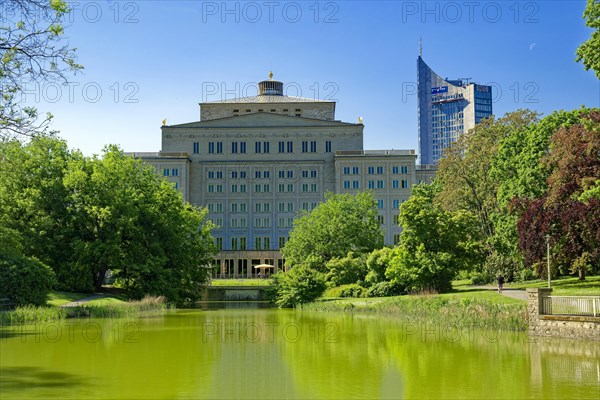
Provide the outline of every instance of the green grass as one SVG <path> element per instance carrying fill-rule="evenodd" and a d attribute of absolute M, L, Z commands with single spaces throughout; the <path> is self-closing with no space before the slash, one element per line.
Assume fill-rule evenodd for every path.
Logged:
<path fill-rule="evenodd" d="M 75 293 L 60 291 L 51 291 L 48 296 L 47 304 L 51 306 L 56 306 L 56 307 L 75 301 L 79 300 L 86 297 L 88 297 L 92 294 L 80 293 Z"/>
<path fill-rule="evenodd" d="M 467 292 L 463 293 L 453 293 L 438 295 L 409 295 L 379 298 L 369 298 L 323 301 L 306 304 L 302 306 L 302 310 L 319 311 L 344 311 L 361 312 L 400 317 L 407 321 L 416 321 L 434 324 L 442 323 L 459 328 L 473 326 L 509 330 L 523 331 L 527 329 L 528 323 L 526 303 L 522 301 L 502 296 L 493 292 Z"/>
<path fill-rule="evenodd" d="M 0 325 L 12 325 L 36 323 L 61 320 L 67 318 L 111 318 L 134 317 L 156 313 L 160 313 L 169 308 L 164 297 L 160 296 L 156 297 L 147 296 L 140 301 L 125 301 L 115 298 L 106 298 L 88 302 L 80 306 L 72 307 L 65 307 L 47 306 L 43 307 L 29 306 L 18 307 L 13 310 L 0 313 Z"/>
<path fill-rule="evenodd" d="M 211 286 L 269 286 L 273 284 L 272 279 L 213 279 L 211 282 Z"/>
<path fill-rule="evenodd" d="M 600 296 L 600 276 L 588 276 L 585 281 L 579 281 L 577 277 L 569 278 L 562 278 L 551 281 L 552 293 L 553 295 L 576 296 Z M 520 289 L 533 288 L 543 288 L 547 287 L 547 280 L 533 280 L 535 281 L 518 282 L 510 283 L 504 286 L 511 288 L 516 288 Z"/>

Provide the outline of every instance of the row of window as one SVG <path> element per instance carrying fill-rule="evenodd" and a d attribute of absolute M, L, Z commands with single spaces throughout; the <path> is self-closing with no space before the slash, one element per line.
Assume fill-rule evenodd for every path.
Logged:
<path fill-rule="evenodd" d="M 179 176 L 179 169 L 177 168 L 168 169 L 170 168 L 164 168 L 163 171 L 163 176 L 167 177 L 170 176 L 175 176 L 173 177 Z"/>
<path fill-rule="evenodd" d="M 318 178 L 318 171 L 314 168 L 309 170 L 301 170 L 301 178 Z M 207 170 L 207 179 L 223 179 L 223 171 L 213 170 Z M 278 177 L 282 179 L 290 179 L 294 178 L 294 170 L 278 170 Z M 256 179 L 267 178 L 267 179 L 271 177 L 269 170 L 254 170 L 254 176 Z M 231 179 L 246 179 L 247 175 L 247 171 L 231 171 Z M 178 176 L 179 172 L 178 169 L 172 169 L 172 176 Z M 171 173 L 168 169 L 164 169 L 164 175 L 167 176 Z"/>
<path fill-rule="evenodd" d="M 368 189 L 385 189 L 385 180 L 368 180 L 367 185 Z M 360 189 L 360 180 L 343 180 L 343 188 L 347 190 L 352 189 Z M 409 188 L 409 181 L 405 179 L 406 180 L 392 180 L 392 189 L 404 189 Z"/>
<path fill-rule="evenodd" d="M 271 212 L 271 203 L 267 202 L 257 202 L 253 204 L 255 213 L 267 213 Z M 247 202 L 235 202 L 230 204 L 230 209 L 231 213 L 247 213 Z M 277 205 L 277 210 L 281 213 L 286 212 L 291 213 L 295 213 L 295 206 L 293 202 L 279 202 Z M 223 203 L 208 203 L 207 206 L 209 213 L 213 214 L 224 213 L 224 207 Z M 312 210 L 317 206 L 317 202 L 303 202 L 301 209 L 304 210 Z"/>
<path fill-rule="evenodd" d="M 316 183 L 304 183 L 300 185 L 301 193 L 315 193 L 319 192 L 319 185 Z M 284 184 L 282 183 L 277 185 L 277 193 L 294 193 L 296 189 L 296 185 L 292 183 Z M 254 184 L 254 193 L 271 193 L 271 184 Z M 230 187 L 230 193 L 247 193 L 248 186 L 245 184 L 232 184 Z M 207 184 L 207 193 L 223 193 L 224 185 L 222 184 Z"/>
<path fill-rule="evenodd" d="M 342 171 L 344 175 L 356 175 L 360 174 L 360 167 L 356 166 L 344 166 Z M 376 174 L 381 175 L 385 173 L 385 167 L 381 166 L 368 166 L 367 169 L 367 174 L 372 175 Z M 391 171 L 392 169 L 392 174 L 408 174 L 409 170 L 408 166 L 402 165 L 404 166 L 392 166 Z"/>
<path fill-rule="evenodd" d="M 247 154 L 247 141 L 236 141 L 231 143 L 231 154 Z M 301 141 L 301 153 L 318 153 L 318 145 L 317 141 Z M 270 141 L 255 141 L 254 154 L 270 154 Z M 208 142 L 207 154 L 223 154 L 224 145 L 222 141 L 217 141 L 215 142 Z M 294 153 L 294 141 L 278 141 L 278 153 L 282 154 L 289 153 Z M 201 154 L 200 142 L 193 142 L 193 154 Z M 325 153 L 332 153 L 332 141 L 325 141 Z"/>

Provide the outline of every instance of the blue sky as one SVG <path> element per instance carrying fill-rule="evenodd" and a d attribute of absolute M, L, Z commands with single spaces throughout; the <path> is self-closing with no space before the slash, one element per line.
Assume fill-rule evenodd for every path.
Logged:
<path fill-rule="evenodd" d="M 171 125 L 199 120 L 199 102 L 256 94 L 256 82 L 266 78 L 271 69 L 275 78 L 287 84 L 288 94 L 337 100 L 336 118 L 353 123 L 362 115 L 365 126 L 364 149 L 417 149 L 416 61 L 422 36 L 424 60 L 441 76 L 450 78 L 469 77 L 476 82 L 493 85 L 495 90 L 494 114 L 499 115 L 521 108 L 530 108 L 545 114 L 558 110 L 600 105 L 600 83 L 593 73 L 574 61 L 576 48 L 592 34 L 582 18 L 585 1 L 391 1 L 383 2 L 349 1 L 331 2 L 297 1 L 217 2 L 209 1 L 97 1 L 73 2 L 74 10 L 66 22 L 69 45 L 78 49 L 78 61 L 85 66 L 84 72 L 74 77 L 70 87 L 32 87 L 25 100 L 56 116 L 53 125 L 71 145 L 87 154 L 99 153 L 105 144 L 116 143 L 127 151 L 159 151 L 161 141 L 159 128 L 164 117 Z"/>

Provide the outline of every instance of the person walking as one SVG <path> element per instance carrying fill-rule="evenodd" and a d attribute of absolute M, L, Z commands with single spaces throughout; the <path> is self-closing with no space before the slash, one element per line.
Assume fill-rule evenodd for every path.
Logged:
<path fill-rule="evenodd" d="M 498 283 L 498 293 L 502 293 L 504 282 L 505 279 L 502 274 L 500 274 L 497 279 Z"/>

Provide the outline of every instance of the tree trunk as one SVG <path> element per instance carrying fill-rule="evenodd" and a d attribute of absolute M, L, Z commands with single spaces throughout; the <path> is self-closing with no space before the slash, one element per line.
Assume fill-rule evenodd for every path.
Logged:
<path fill-rule="evenodd" d="M 584 268 L 580 268 L 578 269 L 579 281 L 585 281 L 585 270 Z"/>

